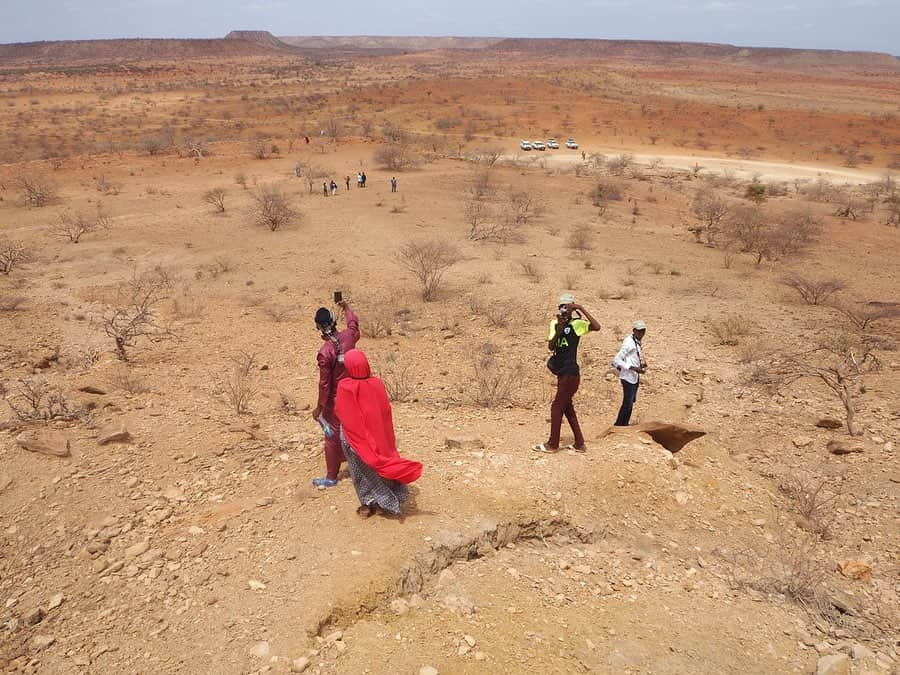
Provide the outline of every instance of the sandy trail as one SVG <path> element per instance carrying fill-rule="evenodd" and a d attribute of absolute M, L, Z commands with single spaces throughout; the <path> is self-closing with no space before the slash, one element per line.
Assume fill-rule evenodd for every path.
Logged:
<path fill-rule="evenodd" d="M 600 149 L 591 151 L 614 157 L 625 152 L 632 155 L 634 163 L 645 166 L 655 165 L 659 168 L 666 168 L 685 171 L 692 170 L 698 163 L 702 168 L 702 173 L 730 171 L 738 179 L 751 179 L 755 176 L 768 180 L 787 180 L 824 178 L 854 184 L 861 184 L 878 180 L 887 172 L 865 171 L 841 167 L 821 166 L 772 161 L 736 159 L 710 156 L 634 153 L 617 149 Z M 547 166 L 569 166 L 582 161 L 580 151 L 561 151 L 555 152 L 519 153 L 505 156 L 511 160 L 528 158 L 535 162 L 544 160 Z"/>

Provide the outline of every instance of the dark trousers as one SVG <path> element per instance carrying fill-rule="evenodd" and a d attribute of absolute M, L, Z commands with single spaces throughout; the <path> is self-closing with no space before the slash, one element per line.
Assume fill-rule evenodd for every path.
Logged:
<path fill-rule="evenodd" d="M 623 391 L 623 400 L 614 426 L 628 426 L 634 405 L 636 400 L 639 383 L 630 383 L 624 380 L 621 380 Z"/>
<path fill-rule="evenodd" d="M 326 466 L 326 477 L 333 480 L 337 480 L 341 465 L 345 460 L 345 458 L 340 439 L 340 423 L 333 409 L 324 409 L 322 415 L 332 429 L 334 434 L 330 437 L 325 436 L 324 446 L 324 450 Z"/>
<path fill-rule="evenodd" d="M 563 415 L 567 419 L 574 435 L 574 446 L 579 447 L 584 446 L 584 439 L 579 424 L 573 402 L 573 398 L 580 385 L 580 375 L 559 375 L 557 379 L 557 388 L 555 397 L 551 405 L 551 427 L 549 440 L 545 444 L 548 448 L 555 449 L 559 447 L 561 427 Z"/>

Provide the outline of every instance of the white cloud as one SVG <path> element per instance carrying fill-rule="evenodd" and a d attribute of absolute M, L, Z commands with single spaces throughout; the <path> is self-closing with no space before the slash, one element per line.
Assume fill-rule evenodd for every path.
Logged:
<path fill-rule="evenodd" d="M 732 11 L 737 10 L 743 7 L 743 3 L 731 1 L 714 0 L 706 3 L 702 8 L 706 11 Z"/>

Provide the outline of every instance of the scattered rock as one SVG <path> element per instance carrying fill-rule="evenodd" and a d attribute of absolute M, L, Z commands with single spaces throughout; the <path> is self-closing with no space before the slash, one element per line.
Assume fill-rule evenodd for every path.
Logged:
<path fill-rule="evenodd" d="M 48 604 L 48 610 L 52 610 L 61 606 L 64 600 L 64 596 L 61 594 L 55 594 L 49 599 Z"/>
<path fill-rule="evenodd" d="M 188 533 L 193 536 L 197 536 L 200 535 L 205 534 L 205 530 L 199 526 L 193 525 L 188 528 Z"/>
<path fill-rule="evenodd" d="M 96 395 L 106 395 L 107 393 L 106 391 L 100 388 L 93 385 L 85 385 L 87 386 L 80 387 L 79 390 L 81 392 Z"/>
<path fill-rule="evenodd" d="M 420 668 L 417 675 L 438 675 L 439 671 L 432 666 L 427 665 Z"/>
<path fill-rule="evenodd" d="M 470 635 L 464 635 L 464 640 L 468 645 L 469 647 L 473 647 L 477 644 L 475 638 Z"/>
<path fill-rule="evenodd" d="M 36 625 L 41 622 L 45 618 L 46 614 L 42 608 L 37 608 L 32 611 L 26 615 L 25 622 L 27 626 L 32 626 Z"/>
<path fill-rule="evenodd" d="M 264 497 L 256 500 L 256 507 L 264 507 L 270 505 L 274 502 L 274 498 L 270 497 Z"/>
<path fill-rule="evenodd" d="M 112 443 L 123 443 L 128 442 L 132 439 L 130 432 L 122 426 L 117 428 L 109 428 L 102 431 L 98 436 L 98 444 L 102 446 Z"/>
<path fill-rule="evenodd" d="M 342 631 L 335 631 L 324 637 L 324 642 L 331 643 L 336 642 L 341 640 L 343 636 Z"/>
<path fill-rule="evenodd" d="M 820 657 L 817 663 L 816 671 L 816 675 L 849 675 L 849 660 L 846 654 L 833 654 Z"/>
<path fill-rule="evenodd" d="M 297 673 L 301 673 L 305 671 L 309 665 L 309 659 L 306 657 L 302 657 L 292 660 L 291 665 L 291 672 Z"/>
<path fill-rule="evenodd" d="M 873 659 L 876 657 L 875 653 L 863 645 L 856 643 L 851 646 L 850 651 L 851 658 L 854 660 L 860 660 Z"/>
<path fill-rule="evenodd" d="M 50 646 L 55 643 L 55 638 L 51 636 L 38 635 L 33 638 L 31 645 L 37 651 L 42 651 Z"/>
<path fill-rule="evenodd" d="M 262 641 L 255 644 L 250 651 L 250 656 L 254 658 L 263 659 L 268 659 L 271 653 L 270 643 L 266 641 Z"/>
<path fill-rule="evenodd" d="M 829 452 L 835 455 L 845 455 L 853 453 L 862 453 L 864 449 L 860 446 L 851 446 L 843 441 L 832 439 L 827 444 L 827 448 Z"/>
<path fill-rule="evenodd" d="M 134 558 L 143 554 L 149 550 L 150 546 L 149 540 L 145 540 L 135 544 L 125 549 L 124 554 L 126 558 Z"/>
<path fill-rule="evenodd" d="M 252 590 L 262 590 L 266 589 L 266 585 L 259 581 L 251 578 L 248 582 L 248 587 Z"/>
<path fill-rule="evenodd" d="M 445 447 L 448 449 L 458 449 L 475 450 L 484 448 L 485 444 L 483 440 L 477 437 L 456 436 L 454 437 L 447 437 L 445 440 Z"/>
<path fill-rule="evenodd" d="M 686 492 L 681 491 L 677 491 L 674 496 L 675 500 L 679 505 L 683 505 L 687 504 L 690 498 Z"/>
<path fill-rule="evenodd" d="M 66 457 L 70 456 L 70 442 L 68 438 L 61 434 L 56 432 L 33 430 L 29 430 L 23 432 L 17 436 L 16 441 L 18 445 L 28 451 L 40 454 L 59 457 Z"/>
<path fill-rule="evenodd" d="M 827 429 L 839 429 L 843 427 L 843 423 L 839 420 L 833 418 L 825 417 L 818 420 L 814 426 Z"/>
<path fill-rule="evenodd" d="M 812 444 L 813 440 L 811 438 L 804 436 L 797 436 L 792 441 L 793 445 L 797 448 L 803 448 L 807 447 Z"/>
<path fill-rule="evenodd" d="M 867 562 L 856 560 L 850 560 L 839 563 L 838 568 L 843 576 L 855 580 L 867 582 L 871 580 L 872 574 L 872 567 Z"/>
<path fill-rule="evenodd" d="M 391 602 L 390 606 L 393 612 L 399 616 L 406 614 L 409 610 L 409 605 L 407 601 L 401 598 L 397 598 Z"/>
<path fill-rule="evenodd" d="M 13 481 L 11 477 L 4 475 L 0 475 L 0 495 L 11 485 Z"/>
<path fill-rule="evenodd" d="M 163 496 L 166 500 L 171 501 L 183 502 L 187 499 L 183 491 L 179 488 L 175 486 L 168 486 L 163 492 Z"/>

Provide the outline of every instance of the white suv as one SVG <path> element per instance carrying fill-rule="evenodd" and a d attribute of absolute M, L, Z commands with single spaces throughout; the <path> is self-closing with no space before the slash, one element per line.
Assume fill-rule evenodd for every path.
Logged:
<path fill-rule="evenodd" d="M 548 139 L 546 144 L 548 148 L 553 149 L 559 149 L 559 144 L 556 140 L 556 139 L 551 138 L 549 139 Z"/>
<path fill-rule="evenodd" d="M 533 149 L 540 151 L 542 151 L 546 150 L 546 146 L 543 142 L 538 140 L 532 143 Z"/>
<path fill-rule="evenodd" d="M 570 149 L 578 149 L 578 145 L 576 141 L 574 139 L 570 138 L 565 142 L 565 146 Z"/>
<path fill-rule="evenodd" d="M 520 148 L 525 151 L 529 151 L 533 149 L 532 143 L 528 140 L 522 140 L 520 143 Z"/>

